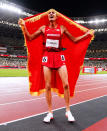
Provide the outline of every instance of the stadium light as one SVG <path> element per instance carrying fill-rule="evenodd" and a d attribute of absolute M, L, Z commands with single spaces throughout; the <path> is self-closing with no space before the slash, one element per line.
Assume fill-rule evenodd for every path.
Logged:
<path fill-rule="evenodd" d="M 96 24 L 97 24 L 101 21 L 97 19 L 93 22 Z"/>
<path fill-rule="evenodd" d="M 87 22 L 91 24 L 93 23 L 98 24 L 99 23 L 103 23 L 107 21 L 107 19 L 99 19 L 101 20 L 98 19 L 89 21 Z"/>
<path fill-rule="evenodd" d="M 19 14 L 23 13 L 22 12 L 22 10 L 18 8 L 15 7 L 15 6 L 4 3 L 1 2 L 0 4 L 0 8 L 3 9 L 10 11 L 15 12 Z"/>
<path fill-rule="evenodd" d="M 26 12 L 22 12 L 23 15 L 27 16 L 31 16 L 34 15 Z"/>
<path fill-rule="evenodd" d="M 90 24 L 95 22 L 91 20 L 92 21 L 88 21 L 89 24 L 90 22 Z"/>
<path fill-rule="evenodd" d="M 85 23 L 85 21 L 81 20 L 75 20 L 75 22 L 83 24 L 81 23 Z"/>
<path fill-rule="evenodd" d="M 10 4 L 12 3 L 9 4 L 1 2 L 0 3 L 0 8 L 6 10 L 14 12 L 18 14 L 24 15 L 27 16 L 32 16 L 32 14 L 22 11 L 20 8 L 15 7 L 15 5 Z"/>
<path fill-rule="evenodd" d="M 19 25 L 14 23 L 12 23 L 5 21 L 0 21 L 0 24 L 4 24 L 15 27 L 19 27 Z"/>
<path fill-rule="evenodd" d="M 106 22 L 107 20 L 107 19 L 101 19 L 100 22 Z"/>
<path fill-rule="evenodd" d="M 82 24 L 88 23 L 91 24 L 97 24 L 107 22 L 107 19 L 96 19 L 94 20 L 87 21 L 81 20 L 73 20 L 76 22 Z"/>

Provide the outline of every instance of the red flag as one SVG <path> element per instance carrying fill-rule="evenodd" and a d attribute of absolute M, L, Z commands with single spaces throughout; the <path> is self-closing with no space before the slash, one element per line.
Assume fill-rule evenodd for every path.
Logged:
<path fill-rule="evenodd" d="M 45 85 L 43 71 L 42 63 L 43 45 L 43 36 L 42 34 L 38 37 L 35 39 L 31 41 L 29 41 L 25 35 L 23 28 L 22 26 L 22 28 L 25 38 L 25 40 L 28 51 L 28 65 L 29 77 L 29 81 L 30 91 L 31 95 L 35 95 L 37 96 L 44 92 L 45 92 Z M 75 87 L 80 71 L 80 66 L 82 66 L 86 52 L 88 46 L 92 39 L 92 37 L 93 36 L 89 35 L 77 43 L 75 43 L 69 39 L 66 35 L 63 35 L 62 42 L 63 48 L 65 48 L 64 52 L 63 50 L 65 56 L 67 69 L 68 71 L 68 77 L 70 93 L 70 97 L 72 97 L 74 94 Z M 88 29 L 78 24 L 69 18 L 60 13 L 56 11 L 55 11 L 57 15 L 57 21 L 58 25 L 62 25 L 65 26 L 74 37 L 77 37 L 82 35 L 88 31 Z M 29 32 L 31 34 L 38 30 L 41 26 L 50 24 L 49 23 L 48 16 L 48 11 L 43 13 L 29 17 L 28 17 L 24 19 L 26 24 L 27 29 Z M 57 71 L 55 70 L 53 70 L 52 75 L 52 85 L 51 90 L 57 93 L 59 96 L 64 97 L 64 90 L 62 84 L 62 82 Z"/>

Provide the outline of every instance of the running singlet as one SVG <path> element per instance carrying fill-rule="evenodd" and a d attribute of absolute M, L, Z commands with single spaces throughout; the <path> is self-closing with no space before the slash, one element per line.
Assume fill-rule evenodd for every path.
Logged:
<path fill-rule="evenodd" d="M 45 45 L 44 49 L 45 49 L 42 60 L 42 65 L 45 66 L 46 66 L 50 68 L 57 69 L 62 66 L 65 65 L 65 58 L 62 52 L 61 39 L 61 30 L 60 26 L 57 26 L 57 28 L 52 28 L 46 27 L 45 30 L 45 43 L 44 47 Z"/>
<path fill-rule="evenodd" d="M 61 43 L 61 30 L 60 26 L 57 26 L 57 28 L 51 28 L 47 26 L 45 29 L 45 41 L 44 39 L 45 45 L 45 50 L 48 51 L 54 51 L 52 52 L 57 51 L 61 51 L 62 48 Z"/>

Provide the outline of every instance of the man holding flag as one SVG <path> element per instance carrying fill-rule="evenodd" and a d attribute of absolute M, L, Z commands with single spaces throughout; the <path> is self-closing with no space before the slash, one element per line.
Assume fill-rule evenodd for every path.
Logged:
<path fill-rule="evenodd" d="M 52 104 L 52 100 L 51 91 L 52 91 L 56 92 L 59 96 L 64 97 L 66 105 L 66 112 L 65 114 L 70 122 L 76 121 L 75 120 L 70 110 L 70 106 L 69 102 L 71 97 L 73 96 L 74 92 L 75 85 L 80 71 L 80 67 L 83 63 L 83 60 L 85 56 L 86 50 L 94 34 L 94 32 L 89 30 L 74 22 L 60 13 L 54 10 L 55 9 L 50 9 L 49 11 L 35 16 L 24 19 L 24 20 L 20 19 L 18 23 L 21 25 L 25 38 L 26 43 L 28 50 L 28 67 L 29 73 L 30 91 L 31 95 L 39 95 L 44 92 L 46 92 L 46 98 L 48 106 L 48 111 L 49 111 L 47 115 L 44 119 L 43 121 L 48 123 L 53 119 Z M 71 29 L 68 31 L 69 27 Z"/>

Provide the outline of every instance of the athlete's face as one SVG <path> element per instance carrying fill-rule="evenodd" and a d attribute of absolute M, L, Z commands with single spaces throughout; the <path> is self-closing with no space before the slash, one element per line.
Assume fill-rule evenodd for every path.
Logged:
<path fill-rule="evenodd" d="M 49 21 L 56 21 L 57 17 L 56 12 L 54 10 L 50 10 L 48 14 L 48 17 Z"/>

